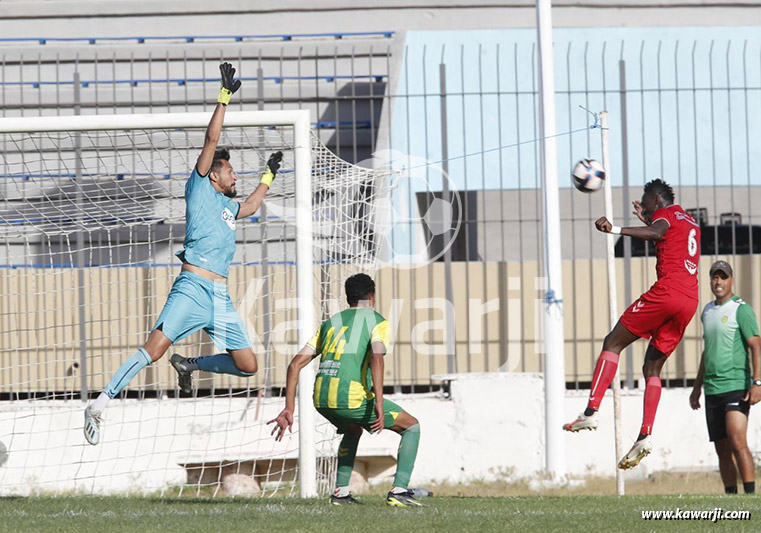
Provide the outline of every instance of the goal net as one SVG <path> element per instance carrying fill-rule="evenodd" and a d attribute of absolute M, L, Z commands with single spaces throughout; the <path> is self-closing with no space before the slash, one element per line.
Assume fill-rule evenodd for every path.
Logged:
<path fill-rule="evenodd" d="M 240 200 L 253 191 L 270 152 L 283 150 L 284 163 L 262 209 L 251 218 L 238 221 L 237 248 L 227 287 L 246 326 L 259 362 L 259 373 L 250 379 L 196 372 L 192 395 L 180 394 L 167 356 L 142 371 L 106 409 L 99 446 L 87 445 L 82 433 L 84 406 L 103 389 L 117 367 L 146 341 L 181 265 L 173 254 L 181 248 L 184 235 L 184 185 L 200 153 L 210 114 L 62 117 L 0 120 L 0 292 L 0 495 L 46 493 L 133 493 L 206 495 L 326 493 L 333 480 L 336 433 L 311 408 L 311 386 L 315 371 L 304 370 L 294 433 L 275 443 L 266 424 L 282 409 L 286 366 L 321 320 L 341 308 L 343 279 L 354 272 L 374 270 L 379 250 L 375 207 L 388 195 L 387 173 L 356 167 L 334 156 L 309 130 L 308 111 L 228 113 L 219 146 L 229 148 Z M 169 349 L 189 357 L 217 353 L 206 334 L 198 332 Z"/>

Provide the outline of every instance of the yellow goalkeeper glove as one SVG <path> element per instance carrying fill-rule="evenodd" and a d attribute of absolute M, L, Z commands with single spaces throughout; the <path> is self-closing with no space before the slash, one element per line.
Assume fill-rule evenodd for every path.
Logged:
<path fill-rule="evenodd" d="M 282 160 L 283 155 L 281 150 L 270 155 L 269 159 L 268 159 L 266 168 L 261 178 L 260 183 L 266 185 L 270 188 L 280 166 L 280 163 Z"/>
<path fill-rule="evenodd" d="M 221 81 L 222 86 L 218 98 L 218 102 L 228 106 L 232 95 L 241 87 L 241 80 L 234 80 L 235 70 L 230 63 L 225 62 L 220 65 Z"/>

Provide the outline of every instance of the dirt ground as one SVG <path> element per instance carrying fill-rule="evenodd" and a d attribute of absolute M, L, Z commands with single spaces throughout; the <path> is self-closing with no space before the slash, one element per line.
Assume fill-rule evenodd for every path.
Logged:
<path fill-rule="evenodd" d="M 472 482 L 466 485 L 446 483 L 425 486 L 437 496 L 514 496 L 539 495 L 555 496 L 570 495 L 616 495 L 616 478 L 589 477 L 584 479 L 572 479 L 570 483 L 564 486 L 556 487 L 548 486 L 535 479 L 524 479 L 517 481 Z M 633 478 L 625 481 L 625 493 L 633 495 L 677 494 L 724 494 L 724 489 L 718 471 L 678 472 L 655 472 L 644 478 Z M 742 480 L 738 480 L 738 491 L 742 494 Z"/>

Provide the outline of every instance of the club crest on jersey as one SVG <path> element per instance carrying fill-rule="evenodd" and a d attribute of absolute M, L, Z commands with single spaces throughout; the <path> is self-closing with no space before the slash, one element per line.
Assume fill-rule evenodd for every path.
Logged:
<path fill-rule="evenodd" d="M 694 275 L 697 271 L 698 267 L 695 263 L 689 260 L 685 259 L 684 264 L 684 265 L 686 269 L 689 273 L 690 275 Z"/>
<path fill-rule="evenodd" d="M 236 221 L 234 216 L 231 211 L 227 207 L 222 211 L 221 216 L 222 220 L 226 223 L 231 230 L 236 231 Z"/>

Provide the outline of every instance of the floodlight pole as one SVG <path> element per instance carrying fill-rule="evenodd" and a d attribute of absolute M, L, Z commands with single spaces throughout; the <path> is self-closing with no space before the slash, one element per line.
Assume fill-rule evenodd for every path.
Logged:
<path fill-rule="evenodd" d="M 551 8 L 551 0 L 536 0 L 539 54 L 540 120 L 540 140 L 544 205 L 543 227 L 545 241 L 544 274 L 547 285 L 544 327 L 545 429 L 545 469 L 554 479 L 562 479 L 566 474 L 566 465 L 562 423 L 565 399 L 565 370 L 562 283 L 562 263 L 560 237 L 559 197 L 557 173 L 555 106 L 554 71 Z"/>

